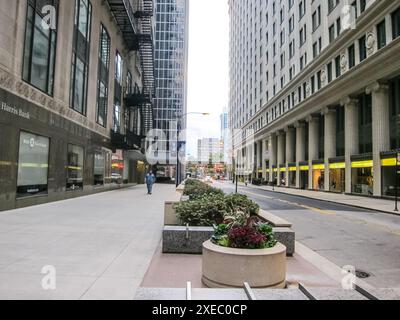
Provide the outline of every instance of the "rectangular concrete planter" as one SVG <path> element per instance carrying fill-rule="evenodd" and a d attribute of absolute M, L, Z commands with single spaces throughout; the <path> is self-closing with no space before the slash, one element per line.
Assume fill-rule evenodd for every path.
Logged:
<path fill-rule="evenodd" d="M 165 226 L 163 232 L 163 253 L 188 254 L 202 254 L 203 243 L 208 240 L 213 236 L 214 232 L 213 228 L 209 227 L 189 227 L 189 230 L 184 226 Z M 295 232 L 289 228 L 274 228 L 277 241 L 284 245 L 287 249 L 287 256 L 293 256 L 295 249 Z"/>
<path fill-rule="evenodd" d="M 214 229 L 209 227 L 191 227 L 187 228 L 183 226 L 165 226 L 163 232 L 163 253 L 188 254 L 202 254 L 203 247 L 203 243 L 211 239 L 214 233 Z"/>
<path fill-rule="evenodd" d="M 164 213 L 164 225 L 167 226 L 175 226 L 180 224 L 175 211 L 173 207 L 176 204 L 180 202 L 174 201 L 167 201 L 165 202 Z"/>
<path fill-rule="evenodd" d="M 278 242 L 279 242 L 284 245 L 287 249 L 286 254 L 290 257 L 294 255 L 295 251 L 295 233 L 292 229 L 288 228 L 274 228 L 275 236 Z"/>

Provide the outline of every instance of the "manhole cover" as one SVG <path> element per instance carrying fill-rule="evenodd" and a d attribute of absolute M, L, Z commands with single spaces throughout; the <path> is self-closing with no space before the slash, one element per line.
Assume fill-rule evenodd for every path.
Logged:
<path fill-rule="evenodd" d="M 356 270 L 356 277 L 361 279 L 365 279 L 370 277 L 371 276 L 368 272 L 360 270 Z"/>

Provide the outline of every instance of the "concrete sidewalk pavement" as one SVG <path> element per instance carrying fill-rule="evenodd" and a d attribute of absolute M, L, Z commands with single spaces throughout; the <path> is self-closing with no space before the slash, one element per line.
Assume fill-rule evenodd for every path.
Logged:
<path fill-rule="evenodd" d="M 394 212 L 395 205 L 394 200 L 390 200 L 374 198 L 359 196 L 343 194 L 331 193 L 318 191 L 304 190 L 294 189 L 290 188 L 278 187 L 273 188 L 269 186 L 262 186 L 248 185 L 251 187 L 268 191 L 297 196 L 335 203 L 340 204 L 347 205 L 355 207 L 369 210 L 373 210 L 386 213 L 400 215 L 400 212 Z M 242 183 L 239 185 L 244 186 L 244 184 Z M 400 201 L 399 203 L 399 209 L 400 207 Z"/>
<path fill-rule="evenodd" d="M 145 186 L 141 186 L 43 205 L 0 213 L 0 299 L 66 299 L 70 300 L 85 299 L 133 299 L 137 288 L 140 284 L 155 252 L 160 243 L 162 233 L 164 201 L 179 199 L 173 185 L 156 185 L 153 196 L 147 196 Z M 41 274 L 53 269 L 42 269 L 46 266 L 54 266 L 56 273 L 56 290 L 43 290 L 42 283 L 50 274 Z"/>

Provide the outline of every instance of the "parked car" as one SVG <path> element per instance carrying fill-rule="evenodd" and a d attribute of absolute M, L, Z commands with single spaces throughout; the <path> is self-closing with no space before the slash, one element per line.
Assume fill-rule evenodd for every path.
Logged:
<path fill-rule="evenodd" d="M 116 173 L 112 173 L 111 176 L 111 183 L 120 184 L 122 184 L 122 178 L 121 174 Z"/>

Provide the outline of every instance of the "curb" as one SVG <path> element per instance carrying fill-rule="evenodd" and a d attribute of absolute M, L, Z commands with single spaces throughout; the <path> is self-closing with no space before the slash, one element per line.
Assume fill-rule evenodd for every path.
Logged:
<path fill-rule="evenodd" d="M 293 194 L 287 193 L 280 191 L 275 191 L 264 189 L 261 187 L 259 187 L 251 185 L 246 187 L 261 190 L 263 190 L 269 192 L 292 196 L 299 197 L 307 199 L 311 199 L 315 200 L 322 201 L 334 204 L 342 205 L 356 208 L 361 209 L 367 210 L 367 211 L 384 213 L 389 215 L 396 216 L 400 217 L 400 213 L 380 209 L 376 209 L 357 205 L 344 203 L 331 200 L 321 199 L 315 198 L 310 196 Z M 243 184 L 242 187 L 245 187 Z"/>

